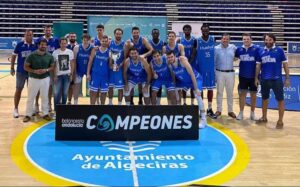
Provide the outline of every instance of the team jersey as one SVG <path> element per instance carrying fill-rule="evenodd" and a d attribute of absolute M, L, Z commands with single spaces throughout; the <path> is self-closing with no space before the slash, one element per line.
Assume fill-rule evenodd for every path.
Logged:
<path fill-rule="evenodd" d="M 20 41 L 16 46 L 13 53 L 15 55 L 17 55 L 17 72 L 28 74 L 26 73 L 28 72 L 24 70 L 24 64 L 26 59 L 33 50 L 34 52 L 37 48 L 35 44 L 34 43 L 28 44 L 24 41 Z"/>
<path fill-rule="evenodd" d="M 100 47 L 101 46 L 101 42 L 98 38 L 98 36 L 96 36 L 94 40 L 94 46 L 96 46 Z"/>
<path fill-rule="evenodd" d="M 148 40 L 153 49 L 154 50 L 160 52 L 160 54 L 162 54 L 162 50 L 164 45 L 164 42 L 161 40 L 159 40 L 159 42 L 157 44 L 152 41 L 154 40 L 150 39 Z M 150 62 L 152 61 L 152 55 L 150 55 L 149 57 L 148 55 L 147 61 Z"/>
<path fill-rule="evenodd" d="M 239 67 L 239 76 L 246 78 L 253 78 L 255 77 L 256 61 L 258 61 L 259 55 L 259 47 L 255 45 L 251 45 L 247 50 L 244 46 L 238 47 L 235 53 L 235 57 L 239 58 L 240 62 Z"/>
<path fill-rule="evenodd" d="M 130 81 L 132 81 L 136 83 L 143 82 L 145 81 L 146 77 L 146 72 L 143 65 L 141 61 L 137 61 L 139 62 L 136 64 L 134 63 L 132 59 L 130 59 L 127 71 L 128 79 Z"/>
<path fill-rule="evenodd" d="M 74 48 L 77 44 L 77 43 L 76 41 L 75 45 L 71 45 L 70 42 L 67 46 L 68 49 L 73 50 Z"/>
<path fill-rule="evenodd" d="M 196 60 L 197 58 L 197 63 L 198 69 L 202 75 L 206 73 L 207 72 L 213 72 L 215 71 L 214 58 L 214 52 L 215 40 L 213 36 L 209 36 L 208 40 L 206 41 L 201 38 L 203 37 L 199 37 L 197 40 L 197 55 Z"/>
<path fill-rule="evenodd" d="M 141 37 L 140 36 L 137 43 L 134 42 L 133 38 L 131 38 L 131 41 L 136 49 L 137 49 L 139 54 L 141 55 L 145 53 L 146 51 L 146 49 L 143 43 L 143 38 Z"/>
<path fill-rule="evenodd" d="M 124 56 L 124 48 L 125 42 L 123 40 L 118 44 L 114 41 L 116 40 L 112 40 L 110 44 L 110 50 L 112 53 L 112 55 L 116 55 L 116 63 L 119 65 L 123 62 L 125 57 Z"/>
<path fill-rule="evenodd" d="M 60 47 L 59 42 L 59 40 L 57 38 L 53 37 L 52 37 L 48 40 L 44 37 L 46 36 L 41 36 L 43 37 L 38 38 L 36 42 L 36 44 L 39 44 L 39 41 L 42 39 L 46 39 L 47 41 L 47 49 L 46 51 L 50 53 L 51 54 L 52 54 L 54 50 L 58 49 Z"/>
<path fill-rule="evenodd" d="M 180 42 L 184 47 L 185 55 L 188 60 L 190 60 L 192 53 L 194 47 L 196 47 L 196 40 L 192 35 L 191 37 L 188 41 L 184 36 L 180 38 Z M 190 63 L 192 63 L 191 61 Z"/>
<path fill-rule="evenodd" d="M 166 56 L 161 56 L 161 60 L 162 62 L 159 66 L 154 59 L 151 62 L 151 66 L 153 70 L 158 76 L 158 78 L 154 80 L 165 81 L 171 81 L 172 79 L 170 71 L 168 65 Z"/>
<path fill-rule="evenodd" d="M 78 52 L 76 58 L 76 71 L 77 75 L 81 77 L 87 73 L 87 69 L 89 58 L 90 55 L 93 48 L 93 46 L 91 44 L 85 49 L 82 44 L 80 44 L 78 50 Z"/>
<path fill-rule="evenodd" d="M 166 53 L 168 53 L 168 52 L 173 50 L 176 57 L 179 57 L 180 55 L 180 51 L 178 43 L 175 43 L 175 47 L 171 49 L 168 43 L 166 46 Z"/>
<path fill-rule="evenodd" d="M 174 74 L 177 80 L 178 80 L 183 83 L 192 83 L 192 80 L 190 75 L 187 70 L 181 63 L 179 59 L 177 59 L 178 64 L 176 67 L 173 63 L 172 65 L 171 63 L 172 71 Z M 201 75 L 193 68 L 192 68 L 196 79 L 201 77 Z"/>
<path fill-rule="evenodd" d="M 277 46 L 275 46 L 270 49 L 263 48 L 265 49 L 260 50 L 259 54 L 259 58 L 258 60 L 260 64 L 261 62 L 261 78 L 265 80 L 273 80 L 277 79 L 282 78 L 282 62 L 286 61 L 287 60 L 285 55 L 283 49 Z"/>
<path fill-rule="evenodd" d="M 106 77 L 108 76 L 109 64 L 109 51 L 108 47 L 105 51 L 101 51 L 99 47 L 99 50 L 97 50 L 95 55 L 94 58 L 92 69 L 92 72 L 95 76 L 96 74 L 98 78 L 101 79 L 101 76 L 105 76 Z"/>

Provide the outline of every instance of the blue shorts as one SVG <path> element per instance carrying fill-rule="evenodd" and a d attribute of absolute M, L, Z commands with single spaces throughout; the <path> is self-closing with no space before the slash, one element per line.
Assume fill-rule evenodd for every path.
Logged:
<path fill-rule="evenodd" d="M 162 88 L 163 84 L 166 88 L 168 92 L 169 91 L 175 90 L 175 85 L 173 81 L 172 80 L 168 81 L 154 80 L 153 79 L 151 86 L 152 86 L 152 90 L 157 91 L 158 91 Z"/>
<path fill-rule="evenodd" d="M 123 69 L 118 70 L 120 71 L 114 71 L 110 70 L 109 75 L 109 87 L 113 87 L 117 89 L 123 89 L 124 87 Z"/>
<path fill-rule="evenodd" d="M 89 89 L 94 92 L 96 92 L 100 91 L 101 93 L 108 92 L 108 76 L 102 76 L 98 75 L 96 76 L 92 74 L 90 83 L 89 84 Z"/>
<path fill-rule="evenodd" d="M 269 99 L 270 93 L 270 89 L 272 89 L 274 93 L 275 97 L 277 101 L 282 101 L 284 99 L 283 86 L 283 82 L 281 78 L 274 80 L 261 80 L 261 89 L 262 99 L 264 100 Z"/>
<path fill-rule="evenodd" d="M 176 79 L 176 88 L 182 89 L 186 91 L 190 89 L 191 89 L 195 90 L 192 82 L 186 83 L 188 82 L 177 81 Z M 201 79 L 196 79 L 198 88 L 196 89 L 199 89 L 201 92 L 203 88 L 202 85 L 202 79 L 200 78 Z"/>
<path fill-rule="evenodd" d="M 206 89 L 211 90 L 215 88 L 216 88 L 215 77 L 215 72 L 213 71 L 202 71 L 200 74 L 202 75 L 203 83 L 203 89 Z"/>

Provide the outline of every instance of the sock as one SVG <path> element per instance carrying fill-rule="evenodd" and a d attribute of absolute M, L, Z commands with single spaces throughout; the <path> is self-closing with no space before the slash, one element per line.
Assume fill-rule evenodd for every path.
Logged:
<path fill-rule="evenodd" d="M 208 102 L 208 110 L 212 109 L 212 102 Z"/>
<path fill-rule="evenodd" d="M 130 102 L 126 102 L 126 105 L 129 106 L 130 106 Z"/>
<path fill-rule="evenodd" d="M 161 97 L 157 97 L 157 101 L 156 104 L 159 105 L 160 105 L 161 99 Z"/>
<path fill-rule="evenodd" d="M 109 98 L 109 105 L 113 105 L 112 98 Z"/>
<path fill-rule="evenodd" d="M 118 105 L 122 105 L 122 101 L 118 101 Z M 130 105 L 130 102 L 129 103 Z"/>
<path fill-rule="evenodd" d="M 74 104 L 77 105 L 78 103 L 78 99 L 74 99 Z"/>

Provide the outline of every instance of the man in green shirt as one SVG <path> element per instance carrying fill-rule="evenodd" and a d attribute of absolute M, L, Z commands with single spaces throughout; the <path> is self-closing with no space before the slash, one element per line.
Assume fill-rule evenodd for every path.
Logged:
<path fill-rule="evenodd" d="M 40 90 L 40 93 L 42 104 L 43 119 L 50 121 L 51 117 L 49 115 L 49 106 L 48 93 L 50 81 L 50 74 L 49 72 L 54 70 L 54 60 L 51 54 L 46 52 L 47 46 L 47 40 L 43 39 L 38 42 L 38 50 L 30 54 L 27 58 L 24 64 L 24 69 L 29 73 L 28 86 L 28 96 L 26 108 L 26 115 L 23 120 L 24 123 L 30 121 L 31 117 L 34 113 L 33 108 L 35 97 Z"/>

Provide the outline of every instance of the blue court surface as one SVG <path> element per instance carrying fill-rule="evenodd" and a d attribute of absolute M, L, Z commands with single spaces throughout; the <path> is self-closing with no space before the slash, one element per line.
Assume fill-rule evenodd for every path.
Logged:
<path fill-rule="evenodd" d="M 47 124 L 36 124 L 30 127 L 18 136 L 12 146 L 13 159 L 22 170 L 43 182 L 50 185 L 98 185 L 121 186 L 148 186 L 202 184 L 221 184 L 235 177 L 231 174 L 225 174 L 238 171 L 241 172 L 247 165 L 249 158 L 247 146 L 231 132 L 227 132 L 222 127 L 218 129 L 215 125 L 210 125 L 205 128 L 200 130 L 200 139 L 196 141 L 151 141 L 129 142 L 116 142 L 108 141 L 104 142 L 94 141 L 55 141 L 54 137 L 55 127 L 55 122 L 51 122 Z M 243 150 L 242 155 L 237 150 Z M 243 163 L 236 166 L 237 162 Z"/>

